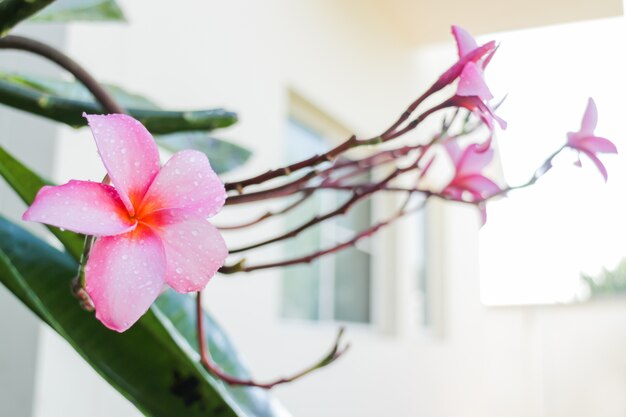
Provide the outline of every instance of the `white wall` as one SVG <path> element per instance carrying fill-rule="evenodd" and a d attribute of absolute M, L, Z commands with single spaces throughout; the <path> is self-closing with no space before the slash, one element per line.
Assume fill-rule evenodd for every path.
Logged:
<path fill-rule="evenodd" d="M 21 415 L 26 416 L 31 415 L 33 408 L 34 385 L 38 363 L 37 357 L 40 323 L 9 291 L 0 285 L 0 332 L 3 336 L 0 343 L 0 417 Z M 33 166 L 43 175 L 51 175 L 53 166 L 52 159 L 56 147 L 55 134 L 55 124 L 42 119 L 37 119 L 3 106 L 0 110 L 0 145 L 23 161 Z M 24 70 L 30 67 L 37 67 L 43 74 L 58 75 L 59 71 L 52 65 L 47 65 L 40 59 L 18 52 L 11 52 L 2 50 L 0 54 L 0 68 L 5 71 Z M 4 182 L 0 180 L 0 214 L 16 221 L 26 207 Z M 30 35 L 46 38 L 52 45 L 63 46 L 65 34 L 63 27 L 34 27 L 29 30 Z M 29 229 L 43 233 L 43 228 L 32 224 Z M 33 143 L 40 152 L 32 153 Z"/>
<path fill-rule="evenodd" d="M 131 25 L 72 25 L 64 49 L 105 81 L 116 82 L 174 108 L 224 106 L 239 112 L 241 123 L 223 134 L 255 150 L 253 162 L 231 177 L 246 176 L 280 163 L 282 130 L 287 110 L 288 89 L 295 90 L 361 136 L 379 132 L 421 91 L 434 70 L 427 54 L 417 57 L 367 2 L 347 1 L 254 1 L 208 2 L 185 0 L 178 2 L 175 19 L 169 3 L 131 0 L 122 2 Z M 296 416 L 431 417 L 481 416 L 622 417 L 626 414 L 626 304 L 618 301 L 564 307 L 486 308 L 479 301 L 476 214 L 467 208 L 447 207 L 442 213 L 447 225 L 432 230 L 432 242 L 444 249 L 444 261 L 438 268 L 439 310 L 438 337 L 422 338 L 351 328 L 348 333 L 353 347 L 346 357 L 333 366 L 295 384 L 276 389 L 276 394 Z M 286 324 L 277 319 L 280 275 L 272 271 L 232 278 L 216 278 L 206 290 L 207 305 L 234 338 L 256 376 L 268 378 L 301 368 L 326 350 L 334 334 L 334 326 Z M 82 417 L 87 409 L 93 417 L 139 415 L 124 399 L 107 386 L 55 335 L 46 329 L 41 335 L 35 407 L 35 417 Z M 101 178 L 103 173 L 88 132 L 61 128 L 53 175 L 58 182 L 73 178 Z M 412 248 L 390 244 L 378 267 L 389 272 L 380 278 L 393 281 L 392 291 L 401 292 L 412 272 L 402 267 Z M 261 260 L 282 256 L 281 249 L 267 249 L 254 254 Z M 276 230 L 273 225 L 259 228 L 258 237 Z M 225 223 L 240 211 L 215 218 Z M 451 47 L 434 56 L 454 56 Z M 390 243 L 391 229 L 380 242 Z M 241 242 L 245 236 L 234 236 L 229 242 Z"/>

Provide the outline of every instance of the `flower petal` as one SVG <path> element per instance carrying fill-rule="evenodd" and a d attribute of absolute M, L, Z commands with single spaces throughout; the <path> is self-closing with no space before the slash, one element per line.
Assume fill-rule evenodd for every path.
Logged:
<path fill-rule="evenodd" d="M 605 182 L 608 180 L 608 174 L 605 166 L 604 165 L 594 153 L 588 152 L 583 150 L 582 152 L 589 157 L 596 166 L 599 171 L 603 177 Z"/>
<path fill-rule="evenodd" d="M 166 260 L 163 244 L 154 231 L 143 225 L 139 225 L 135 231 L 122 235 L 97 239 L 92 249 L 86 268 L 86 290 L 94 303 L 97 317 L 106 327 L 119 332 L 123 332 L 133 325 L 148 309 L 159 294 L 164 282 Z"/>
<path fill-rule="evenodd" d="M 132 217 L 135 213 L 133 207 L 140 202 L 159 169 L 159 156 L 157 147 L 151 135 L 141 123 L 129 116 L 120 114 L 102 115 L 85 115 L 90 126 L 101 158 L 112 182 Z"/>
<path fill-rule="evenodd" d="M 484 80 L 483 72 L 475 62 L 470 62 L 465 65 L 460 75 L 457 91 L 457 95 L 464 96 L 476 96 L 483 100 L 487 101 L 493 98 L 493 96 Z"/>
<path fill-rule="evenodd" d="M 487 208 L 485 203 L 483 202 L 476 205 L 479 211 L 480 215 L 481 224 L 480 225 L 481 227 L 485 225 L 487 221 Z"/>
<path fill-rule="evenodd" d="M 467 146 L 457 164 L 457 176 L 460 177 L 478 173 L 492 161 L 495 152 L 491 148 L 483 150 L 479 144 L 471 144 Z"/>
<path fill-rule="evenodd" d="M 139 211 L 142 216 L 161 209 L 185 209 L 203 217 L 209 217 L 215 214 L 220 210 L 224 203 L 226 195 L 223 183 L 212 169 L 206 155 L 194 150 L 185 150 L 177 153 L 164 165 L 146 194 Z"/>
<path fill-rule="evenodd" d="M 128 213 L 117 192 L 114 188 L 108 185 L 93 182 L 73 180 L 66 184 L 59 186 L 45 186 L 38 193 L 33 203 L 22 216 L 23 220 L 38 222 L 70 230 L 79 233 L 98 236 L 110 236 L 132 231 L 136 226 L 136 222 L 130 219 Z"/>
<path fill-rule="evenodd" d="M 452 25 L 452 31 L 453 35 L 457 44 L 457 48 L 459 57 L 462 57 L 478 47 L 477 43 L 471 35 L 464 29 L 458 26 Z"/>
<path fill-rule="evenodd" d="M 219 231 L 204 218 L 184 211 L 185 210 L 161 210 L 150 215 L 145 220 L 159 235 L 164 245 L 167 264 L 165 280 L 174 290 L 184 293 L 202 290 L 223 264 L 228 254 L 228 249 Z"/>
<path fill-rule="evenodd" d="M 617 154 L 617 149 L 614 143 L 609 140 L 605 138 L 591 136 L 580 139 L 577 144 L 577 148 L 593 153 L 608 153 Z"/>
<path fill-rule="evenodd" d="M 597 108 L 593 99 L 589 97 L 587 106 L 582 120 L 580 132 L 581 133 L 589 135 L 593 135 L 593 133 L 597 125 Z"/>
<path fill-rule="evenodd" d="M 488 178 L 480 174 L 476 174 L 456 179 L 455 183 L 471 193 L 475 199 L 486 198 L 490 197 L 496 194 L 501 190 L 498 185 Z"/>
<path fill-rule="evenodd" d="M 449 138 L 442 143 L 445 149 L 449 155 L 455 168 L 457 167 L 460 160 L 463 155 L 463 151 L 460 147 L 456 138 Z"/>
<path fill-rule="evenodd" d="M 427 92 L 431 94 L 443 88 L 451 83 L 459 77 L 465 66 L 469 62 L 476 62 L 483 58 L 486 54 L 490 54 L 494 50 L 496 45 L 494 41 L 491 41 L 481 46 L 480 46 L 462 57 L 439 77 L 435 83 L 431 86 Z"/>

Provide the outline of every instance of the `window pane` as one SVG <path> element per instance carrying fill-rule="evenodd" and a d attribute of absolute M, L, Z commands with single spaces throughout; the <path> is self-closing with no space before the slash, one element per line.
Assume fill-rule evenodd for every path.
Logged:
<path fill-rule="evenodd" d="M 334 318 L 339 321 L 360 322 L 366 323 L 370 321 L 370 255 L 356 249 L 352 248 L 340 252 L 336 256 L 335 283 Z"/>
<path fill-rule="evenodd" d="M 326 256 L 307 265 L 300 265 L 285 269 L 283 273 L 282 316 L 289 318 L 316 320 L 331 320 L 361 322 L 370 322 L 370 255 L 365 242 L 357 247 L 348 249 L 331 256 Z M 291 258 L 312 253 L 324 248 L 328 248 L 350 239 L 357 233 L 369 226 L 371 205 L 368 200 L 354 206 L 348 215 L 322 223 L 317 227 L 307 230 L 285 245 L 285 256 Z M 286 158 L 291 162 L 303 159 L 324 151 L 329 147 L 323 136 L 295 120 L 290 119 L 287 128 Z M 349 198 L 349 194 L 333 191 L 323 191 L 316 194 L 305 203 L 285 216 L 285 227 L 289 230 L 300 225 L 317 214 L 330 211 L 341 205 Z M 353 179 L 355 181 L 368 181 L 366 177 Z"/>

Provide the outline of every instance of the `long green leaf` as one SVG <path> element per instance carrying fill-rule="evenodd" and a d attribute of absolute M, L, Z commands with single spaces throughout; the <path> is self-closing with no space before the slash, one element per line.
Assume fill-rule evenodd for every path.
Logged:
<path fill-rule="evenodd" d="M 86 121 L 82 116 L 82 112 L 93 113 L 104 113 L 102 107 L 89 95 L 76 93 L 83 87 L 77 87 L 77 83 L 68 81 L 52 80 L 29 76 L 0 73 L 0 103 L 75 127 L 86 125 Z M 137 96 L 124 93 L 118 88 L 110 87 L 109 91 L 114 95 L 127 110 L 129 114 L 140 121 L 152 134 L 164 134 L 185 131 L 212 130 L 230 126 L 237 122 L 237 117 L 235 113 L 221 109 L 186 111 L 169 111 L 157 109 L 148 101 Z"/>
<path fill-rule="evenodd" d="M 55 3 L 44 9 L 30 18 L 29 21 L 40 22 L 60 22 L 83 21 L 125 21 L 125 17 L 119 5 L 113 0 L 57 0 Z"/>
<path fill-rule="evenodd" d="M 0 37 L 6 35 L 10 29 L 23 20 L 29 17 L 53 2 L 53 0 L 32 0 L 28 1 L 24 0 L 0 0 Z"/>
<path fill-rule="evenodd" d="M 92 315 L 81 310 L 69 290 L 70 282 L 76 272 L 82 239 L 80 235 L 51 229 L 69 252 L 66 254 L 60 252 L 0 216 L 0 281 L 75 348 L 95 370 L 147 415 L 157 417 L 210 415 L 215 416 L 282 416 L 285 412 L 267 392 L 256 389 L 228 387 L 216 380 L 201 367 L 194 349 L 197 343 L 192 329 L 195 322 L 193 301 L 190 297 L 170 292 L 164 293 L 146 315 L 127 332 L 120 334 L 107 330 Z M 45 182 L 0 147 L 0 173 L 27 204 L 31 203 L 37 191 Z M 236 375 L 245 376 L 246 372 L 227 337 L 211 317 L 206 317 L 207 343 L 213 355 L 221 366 Z"/>

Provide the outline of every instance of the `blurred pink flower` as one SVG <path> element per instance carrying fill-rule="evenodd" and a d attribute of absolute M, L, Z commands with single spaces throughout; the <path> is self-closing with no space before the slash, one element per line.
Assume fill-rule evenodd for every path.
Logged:
<path fill-rule="evenodd" d="M 487 141 L 479 150 L 487 149 L 491 141 L 494 125 L 493 121 L 497 122 L 502 129 L 506 129 L 506 122 L 496 115 L 487 102 L 494 97 L 484 79 L 483 72 L 493 56 L 496 50 L 495 43 L 494 46 L 490 49 L 477 60 L 471 60 L 465 63 L 459 75 L 459 80 L 455 96 L 451 100 L 452 104 L 456 106 L 465 108 L 478 116 L 488 128 L 491 133 Z M 467 56 L 478 48 L 476 41 L 467 31 L 458 26 L 452 26 L 452 32 L 456 42 L 460 62 Z"/>
<path fill-rule="evenodd" d="M 493 40 L 483 45 L 478 46 L 472 37 L 463 29 L 457 26 L 452 26 L 452 31 L 456 41 L 459 55 L 459 60 L 441 75 L 429 90 L 426 95 L 430 94 L 441 89 L 450 84 L 460 77 L 468 64 L 474 64 L 478 63 L 481 70 L 484 69 L 491 59 L 496 49 L 496 45 Z M 467 78 L 471 74 L 466 74 Z"/>
<path fill-rule="evenodd" d="M 500 192 L 501 188 L 494 182 L 480 172 L 492 161 L 494 154 L 493 149 L 482 150 L 480 144 L 471 144 L 462 151 L 455 139 L 445 141 L 444 146 L 451 159 L 454 166 L 455 173 L 452 179 L 444 188 L 440 194 L 452 200 L 476 203 L 481 212 L 482 223 L 486 223 L 486 212 L 484 200 Z"/>
<path fill-rule="evenodd" d="M 465 97 L 475 96 L 485 101 L 491 100 L 493 96 L 484 80 L 483 72 L 495 52 L 495 47 L 477 61 L 469 61 L 464 65 L 459 77 L 459 81 L 456 94 Z M 478 47 L 474 38 L 464 29 L 458 26 L 452 26 L 452 32 L 456 42 L 459 59 L 462 59 Z"/>
<path fill-rule="evenodd" d="M 158 296 L 165 283 L 178 292 L 200 291 L 223 264 L 228 252 L 225 243 L 218 230 L 205 219 L 220 211 L 225 201 L 225 188 L 203 153 L 191 150 L 177 152 L 161 169 L 157 146 L 150 134 L 141 123 L 126 115 L 113 114 L 109 115 L 85 115 L 92 130 L 100 156 L 105 166 L 113 186 L 93 182 L 73 180 L 64 185 L 43 187 L 23 216 L 24 220 L 34 221 L 97 237 L 86 266 L 86 290 L 94 302 L 97 318 L 108 328 L 121 332 L 129 328 L 143 315 Z"/>
<path fill-rule="evenodd" d="M 479 151 L 479 144 L 471 144 L 461 151 L 458 143 L 454 140 L 448 140 L 444 144 L 454 166 L 455 172 L 454 177 L 443 190 L 442 194 L 454 200 L 474 202 L 480 201 L 499 192 L 501 188 L 491 180 L 480 172 L 492 161 L 494 154 L 493 148 L 485 151 Z"/>
<path fill-rule="evenodd" d="M 569 132 L 567 135 L 567 145 L 590 158 L 602 175 L 606 182 L 608 178 L 607 170 L 597 156 L 598 153 L 606 153 L 617 154 L 617 147 L 609 140 L 601 137 L 595 136 L 594 131 L 597 124 L 597 109 L 593 99 L 589 98 L 587 106 L 582 121 L 580 130 L 577 132 Z M 580 160 L 576 163 L 580 166 Z"/>

